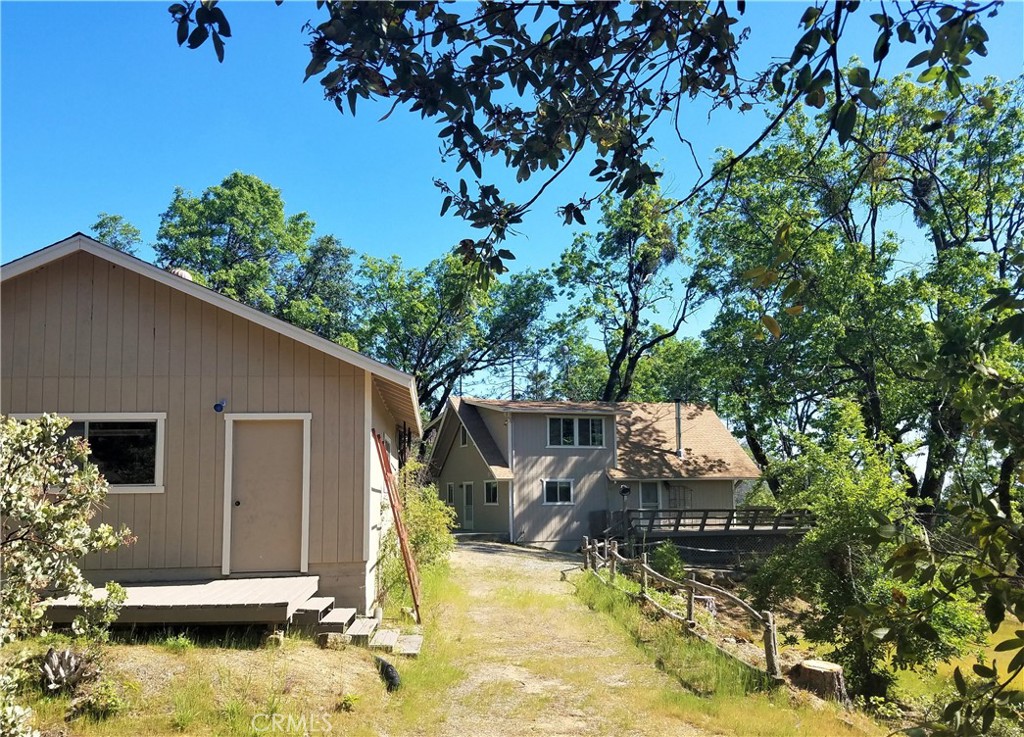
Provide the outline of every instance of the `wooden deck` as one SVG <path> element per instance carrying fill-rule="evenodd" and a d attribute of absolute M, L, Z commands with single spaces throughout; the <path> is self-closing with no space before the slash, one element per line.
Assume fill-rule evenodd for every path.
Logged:
<path fill-rule="evenodd" d="M 316 575 L 265 578 L 237 578 L 187 583 L 177 582 L 124 586 L 128 596 L 115 623 L 120 624 L 247 624 L 252 623 L 283 624 L 290 621 L 295 613 L 318 592 L 319 579 Z M 55 624 L 69 624 L 81 610 L 75 597 L 63 597 L 49 602 L 46 617 Z M 94 597 L 106 595 L 103 588 L 94 589 Z"/>

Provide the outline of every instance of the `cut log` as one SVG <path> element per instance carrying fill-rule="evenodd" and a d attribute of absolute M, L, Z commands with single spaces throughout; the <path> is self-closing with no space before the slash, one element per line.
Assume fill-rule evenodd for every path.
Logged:
<path fill-rule="evenodd" d="M 791 681 L 795 686 L 809 691 L 825 699 L 837 701 L 843 704 L 849 704 L 849 698 L 846 690 L 843 669 L 841 665 L 819 660 L 805 660 L 791 668 L 789 675 Z"/>

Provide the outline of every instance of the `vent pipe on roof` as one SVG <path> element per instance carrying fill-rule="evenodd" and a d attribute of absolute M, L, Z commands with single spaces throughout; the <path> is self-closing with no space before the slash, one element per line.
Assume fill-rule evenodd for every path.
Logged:
<path fill-rule="evenodd" d="M 188 281 L 194 281 L 192 274 L 188 271 L 182 268 L 178 267 L 170 267 L 166 270 L 172 274 Z"/>
<path fill-rule="evenodd" d="M 676 437 L 677 443 L 676 456 L 682 460 L 684 454 L 683 451 L 681 433 L 681 400 L 676 397 L 675 402 Z"/>

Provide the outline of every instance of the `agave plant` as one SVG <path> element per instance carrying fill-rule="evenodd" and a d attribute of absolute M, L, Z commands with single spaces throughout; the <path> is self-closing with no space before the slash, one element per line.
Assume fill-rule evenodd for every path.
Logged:
<path fill-rule="evenodd" d="M 70 649 L 56 650 L 51 647 L 46 654 L 41 665 L 42 684 L 45 691 L 49 693 L 74 692 L 79 685 L 92 679 L 98 674 L 91 658 L 76 653 Z"/>

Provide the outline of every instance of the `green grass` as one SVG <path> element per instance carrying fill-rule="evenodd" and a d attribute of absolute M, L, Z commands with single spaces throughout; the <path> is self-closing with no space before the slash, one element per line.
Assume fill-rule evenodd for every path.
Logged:
<path fill-rule="evenodd" d="M 630 597 L 588 574 L 576 578 L 577 596 L 592 609 L 608 617 L 613 625 L 625 630 L 642 653 L 682 685 L 681 689 L 652 689 L 648 696 L 650 702 L 636 707 L 683 719 L 719 734 L 747 737 L 788 737 L 796 735 L 880 735 L 886 732 L 864 714 L 846 711 L 832 704 L 811 705 L 812 699 L 794 695 L 783 689 L 768 691 L 766 678 L 721 653 L 715 647 L 682 633 L 680 625 L 667 619 L 655 621 L 649 618 Z"/>

